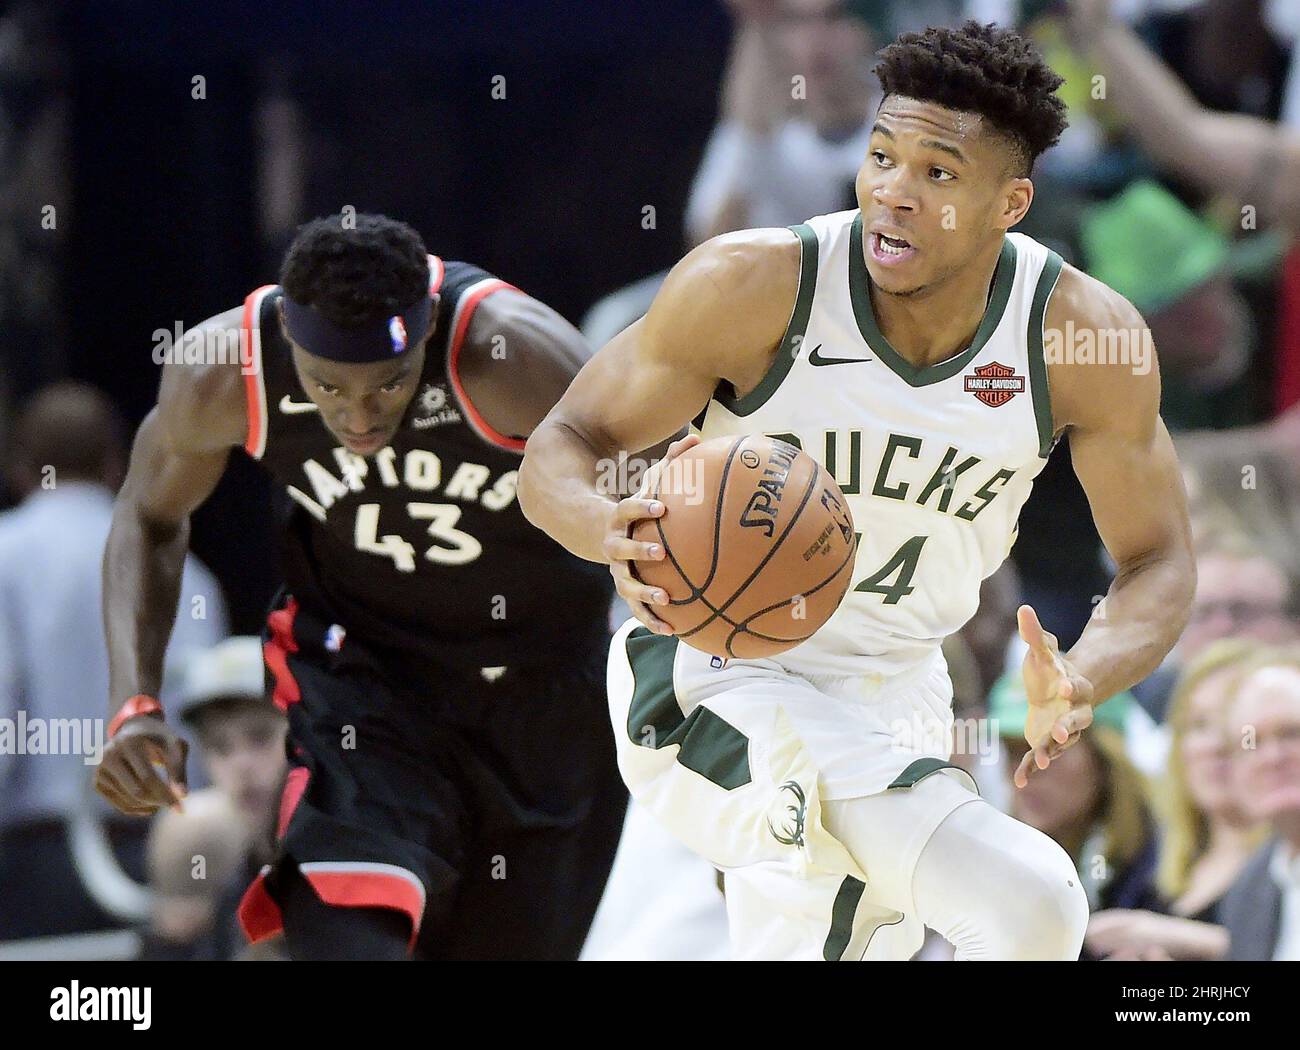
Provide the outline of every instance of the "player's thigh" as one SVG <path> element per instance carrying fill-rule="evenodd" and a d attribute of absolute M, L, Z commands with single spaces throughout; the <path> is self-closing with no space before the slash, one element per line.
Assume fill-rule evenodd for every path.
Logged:
<path fill-rule="evenodd" d="M 865 895 L 874 903 L 909 915 L 916 912 L 911 883 L 920 855 L 934 833 L 953 812 L 969 804 L 985 804 L 958 776 L 941 769 L 909 787 L 892 789 L 872 795 L 823 802 L 823 819 L 826 829 L 846 847 L 867 877 Z"/>

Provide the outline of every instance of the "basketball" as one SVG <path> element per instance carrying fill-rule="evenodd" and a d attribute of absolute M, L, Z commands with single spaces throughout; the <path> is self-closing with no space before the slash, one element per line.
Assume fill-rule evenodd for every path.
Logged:
<path fill-rule="evenodd" d="M 651 608 L 687 644 L 721 658 L 767 657 L 791 648 L 814 634 L 834 613 L 848 589 L 856 550 L 854 526 L 846 500 L 833 478 L 812 457 L 784 441 L 758 435 L 710 439 L 684 452 L 649 474 L 641 495 L 663 501 L 666 511 L 660 518 L 637 521 L 631 537 L 663 545 L 664 559 L 632 563 L 642 582 L 665 590 L 671 604 Z"/>

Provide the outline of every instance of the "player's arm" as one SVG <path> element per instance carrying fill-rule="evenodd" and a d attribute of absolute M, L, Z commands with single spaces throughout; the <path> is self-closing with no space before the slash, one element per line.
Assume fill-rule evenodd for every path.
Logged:
<path fill-rule="evenodd" d="M 555 405 L 591 355 L 591 348 L 577 329 L 553 309 L 522 292 L 508 288 L 488 294 L 474 310 L 461 357 L 460 376 L 472 404 L 490 426 L 504 436 L 526 439 Z"/>
<path fill-rule="evenodd" d="M 243 443 L 247 423 L 239 364 L 199 365 L 169 363 L 164 367 L 158 403 L 141 424 L 134 441 L 127 476 L 117 498 L 103 562 L 103 611 L 110 666 L 109 718 L 114 717 L 127 699 L 137 695 L 156 697 L 161 685 L 164 656 L 176 613 L 189 537 L 189 515 L 210 496 L 225 469 L 231 447 Z M 96 788 L 124 812 L 146 814 L 180 796 L 152 772 L 149 761 L 157 757 L 167 766 L 175 784 L 184 785 L 184 749 L 157 717 L 142 715 L 127 720 L 106 751 L 96 777 Z M 233 310 L 204 322 L 201 330 L 227 329 L 237 339 L 241 312 Z"/>
<path fill-rule="evenodd" d="M 755 387 L 767 368 L 788 322 L 796 298 L 800 255 L 799 240 L 788 230 L 756 230 L 719 237 L 695 249 L 673 268 L 646 316 L 615 337 L 586 364 L 561 399 L 529 439 L 519 478 L 519 497 L 525 516 L 572 552 L 588 560 L 610 563 L 619 590 L 646 625 L 662 631 L 668 627 L 649 613 L 644 604 L 666 596 L 636 582 L 627 569 L 627 560 L 663 557 L 626 535 L 635 520 L 661 514 L 648 500 L 623 499 L 599 486 L 600 464 L 615 464 L 619 456 L 652 446 L 684 428 L 706 404 L 720 379 L 726 379 L 742 394 Z M 678 452 L 695 439 L 689 438 L 673 447 Z"/>
<path fill-rule="evenodd" d="M 1255 203 L 1266 216 L 1300 230 L 1300 137 L 1274 124 L 1241 114 L 1213 112 L 1200 104 L 1184 83 L 1155 56 L 1131 28 L 1110 15 L 1110 0 L 1072 0 L 1072 23 L 1078 44 L 1098 63 L 1106 79 L 1105 104 L 1113 106 L 1147 152 L 1178 175 L 1212 193 L 1227 190 L 1248 203 Z"/>
<path fill-rule="evenodd" d="M 1048 366 L 1054 424 L 1067 429 L 1074 469 L 1086 493 L 1099 534 L 1118 569 L 1113 583 L 1076 644 L 1062 655 L 1028 606 L 1020 610 L 1021 634 L 1030 645 L 1024 671 L 1032 710 L 1025 734 L 1034 748 L 1015 777 L 1020 784 L 1034 762 L 1041 768 L 1090 723 L 1092 707 L 1148 676 L 1171 649 L 1188 620 L 1196 577 L 1183 481 L 1170 437 L 1159 415 L 1160 381 L 1149 332 L 1138 311 L 1120 295 L 1072 267 L 1066 267 L 1048 307 L 1045 326 L 1051 332 L 1094 330 L 1098 345 L 1117 345 L 1116 337 L 1126 332 L 1130 347 L 1145 347 L 1145 360 L 1131 351 L 1129 363 L 1061 363 Z"/>

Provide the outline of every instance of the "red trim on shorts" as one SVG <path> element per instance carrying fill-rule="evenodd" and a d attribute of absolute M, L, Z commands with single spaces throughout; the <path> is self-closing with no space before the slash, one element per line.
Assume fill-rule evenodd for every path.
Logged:
<path fill-rule="evenodd" d="M 490 283 L 484 282 L 456 305 L 460 315 L 452 336 L 449 360 L 449 372 L 455 393 L 475 430 L 490 443 L 512 451 L 523 452 L 526 443 L 524 439 L 506 436 L 491 427 L 472 404 L 460 379 L 458 363 L 464 340 L 473 314 L 478 304 L 488 295 L 505 289 L 520 291 L 516 287 L 500 280 L 494 280 Z"/>
<path fill-rule="evenodd" d="M 271 635 L 270 639 L 263 643 L 264 659 L 274 678 L 273 702 L 282 710 L 287 710 L 289 705 L 301 701 L 301 690 L 287 662 L 288 654 L 298 652 L 299 648 L 293 634 L 293 622 L 298 610 L 297 600 L 290 595 L 284 607 L 270 613 L 267 620 Z"/>
<path fill-rule="evenodd" d="M 365 871 L 303 871 L 300 865 L 299 871 L 324 903 L 337 907 L 384 907 L 400 911 L 411 920 L 412 929 L 408 943 L 408 950 L 414 947 L 419 932 L 424 906 L 423 893 L 409 880 L 396 875 Z M 271 869 L 267 865 L 255 878 L 246 891 L 237 909 L 237 918 L 249 943 L 257 943 L 283 932 L 283 913 L 266 887 L 265 878 Z"/>
<path fill-rule="evenodd" d="M 339 907 L 384 907 L 402 912 L 410 919 L 412 927 L 408 948 L 413 948 L 419 932 L 425 903 L 422 891 L 410 881 L 397 875 L 365 871 L 305 871 L 301 865 L 298 870 L 309 882 L 319 898 L 328 905 Z"/>
<path fill-rule="evenodd" d="M 241 899 L 236 916 L 249 943 L 257 943 L 283 932 L 282 912 L 265 886 L 265 876 L 271 869 L 267 866 L 256 876 Z"/>
<path fill-rule="evenodd" d="M 252 371 L 243 370 L 248 426 L 248 430 L 244 448 L 249 455 L 257 459 L 266 427 L 262 404 L 264 371 L 259 353 L 257 357 L 257 368 Z M 275 287 L 274 285 L 263 285 L 251 292 L 244 300 L 242 323 L 242 333 L 246 346 L 253 347 L 253 302 L 264 292 Z M 260 326 L 259 322 L 259 343 L 260 339 Z"/>
<path fill-rule="evenodd" d="M 299 766 L 293 768 L 287 775 L 280 803 L 277 831 L 277 839 L 283 839 L 292 816 L 302 798 L 310 777 L 310 770 L 305 767 Z"/>

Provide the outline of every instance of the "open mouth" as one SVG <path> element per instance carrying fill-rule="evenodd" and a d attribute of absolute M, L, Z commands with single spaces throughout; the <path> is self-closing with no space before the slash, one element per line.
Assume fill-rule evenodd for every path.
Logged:
<path fill-rule="evenodd" d="M 385 442 L 385 432 L 381 429 L 376 429 L 361 435 L 345 433 L 339 435 L 344 445 L 354 452 L 363 454 L 378 450 Z"/>
<path fill-rule="evenodd" d="M 902 261 L 912 256 L 916 250 L 910 242 L 904 239 L 873 232 L 870 238 L 870 245 L 872 256 L 876 261 L 886 265 Z"/>

